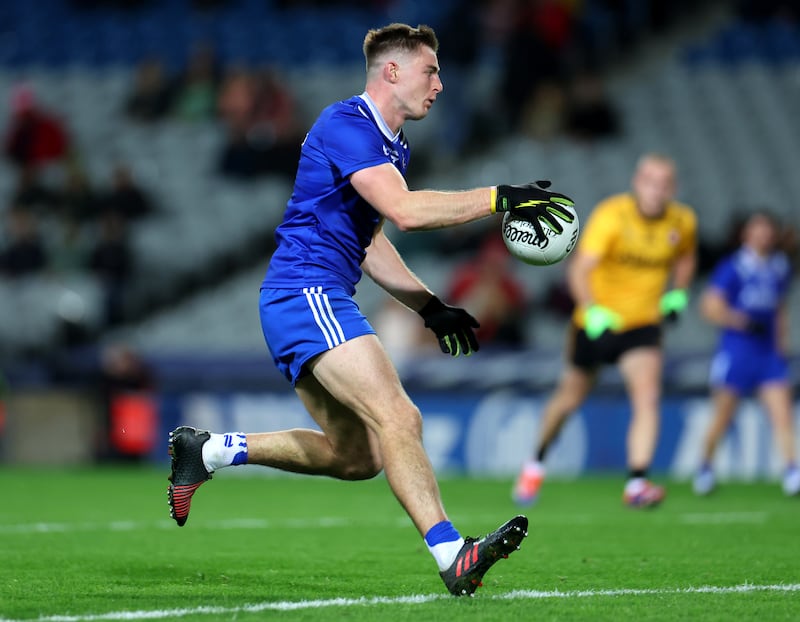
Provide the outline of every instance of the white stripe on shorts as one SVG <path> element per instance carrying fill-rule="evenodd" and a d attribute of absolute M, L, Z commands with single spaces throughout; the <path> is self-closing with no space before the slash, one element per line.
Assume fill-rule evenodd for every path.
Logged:
<path fill-rule="evenodd" d="M 709 379 L 711 384 L 716 386 L 725 384 L 731 365 L 730 355 L 726 352 L 722 351 L 717 353 L 712 359 L 710 367 Z"/>
<path fill-rule="evenodd" d="M 315 321 L 325 338 L 329 349 L 344 342 L 345 338 L 340 324 L 336 319 L 329 302 L 327 294 L 323 294 L 321 286 L 304 288 L 303 290 L 310 308 L 314 316 Z"/>

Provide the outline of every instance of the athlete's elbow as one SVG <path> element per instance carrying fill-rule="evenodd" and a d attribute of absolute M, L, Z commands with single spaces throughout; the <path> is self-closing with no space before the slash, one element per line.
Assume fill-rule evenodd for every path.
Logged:
<path fill-rule="evenodd" d="M 401 232 L 411 232 L 423 230 L 429 228 L 425 222 L 412 213 L 401 212 L 392 215 L 389 219 Z"/>

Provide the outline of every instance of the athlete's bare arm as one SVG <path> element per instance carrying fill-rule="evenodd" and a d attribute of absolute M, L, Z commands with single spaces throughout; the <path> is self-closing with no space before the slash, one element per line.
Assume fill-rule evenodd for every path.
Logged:
<path fill-rule="evenodd" d="M 491 189 L 487 187 L 470 190 L 449 192 L 428 190 L 411 191 L 399 171 L 390 162 L 360 170 L 352 174 L 350 180 L 357 192 L 381 214 L 403 231 L 426 230 L 442 228 L 474 221 L 491 215 Z"/>
<path fill-rule="evenodd" d="M 590 275 L 592 271 L 598 264 L 600 260 L 599 256 L 576 250 L 574 255 L 567 268 L 567 281 L 570 292 L 577 306 L 583 308 L 587 308 L 593 304 L 594 300 L 590 285 Z"/>
<path fill-rule="evenodd" d="M 705 291 L 701 299 L 700 306 L 701 313 L 708 321 L 717 326 L 724 328 L 732 328 L 741 330 L 747 327 L 747 316 L 744 314 L 730 307 L 722 291 L 712 286 Z"/>
<path fill-rule="evenodd" d="M 676 289 L 688 289 L 694 277 L 697 262 L 696 253 L 692 251 L 684 254 L 676 258 L 673 269 L 673 287 Z"/>
<path fill-rule="evenodd" d="M 362 268 L 369 277 L 392 296 L 413 310 L 418 311 L 428 302 L 433 294 L 407 266 L 392 243 L 386 236 L 381 225 L 376 232 L 370 245 L 366 250 L 366 256 L 362 264 Z"/>

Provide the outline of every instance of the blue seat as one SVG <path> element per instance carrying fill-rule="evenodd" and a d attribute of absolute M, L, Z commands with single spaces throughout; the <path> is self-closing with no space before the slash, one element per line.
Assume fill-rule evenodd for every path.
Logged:
<path fill-rule="evenodd" d="M 757 60 L 760 56 L 760 38 L 758 28 L 745 23 L 737 22 L 722 30 L 718 35 L 715 42 L 720 61 L 725 64 L 732 65 L 751 60 Z"/>

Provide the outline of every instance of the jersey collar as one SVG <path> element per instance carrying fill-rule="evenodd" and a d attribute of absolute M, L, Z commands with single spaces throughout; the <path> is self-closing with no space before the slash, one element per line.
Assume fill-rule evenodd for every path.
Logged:
<path fill-rule="evenodd" d="M 752 249 L 744 245 L 740 249 L 740 260 L 745 267 L 751 269 L 756 269 L 768 263 L 770 256 L 764 257 L 758 254 Z"/>
<path fill-rule="evenodd" d="M 401 133 L 401 129 L 395 134 L 393 134 L 378 110 L 374 102 L 366 91 L 359 96 L 370 111 L 374 120 L 384 136 L 393 142 L 397 141 Z"/>

